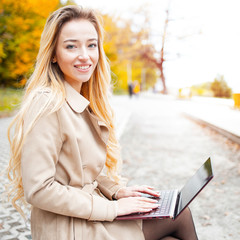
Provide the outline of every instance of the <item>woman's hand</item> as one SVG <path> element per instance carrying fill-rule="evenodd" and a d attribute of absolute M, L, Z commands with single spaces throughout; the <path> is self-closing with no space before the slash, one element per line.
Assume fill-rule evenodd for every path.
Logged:
<path fill-rule="evenodd" d="M 133 213 L 142 212 L 149 212 L 154 209 L 158 207 L 157 200 L 152 199 L 143 197 L 129 197 L 125 198 L 122 198 L 117 201 L 118 203 L 118 208 L 117 215 L 120 216 L 129 214 Z"/>
<path fill-rule="evenodd" d="M 158 191 L 155 191 L 153 187 L 144 185 L 142 186 L 136 186 L 128 187 L 124 187 L 119 190 L 115 196 L 116 199 L 126 198 L 133 197 L 141 197 L 142 192 L 143 193 L 148 194 L 155 197 L 160 197 L 160 195 Z"/>

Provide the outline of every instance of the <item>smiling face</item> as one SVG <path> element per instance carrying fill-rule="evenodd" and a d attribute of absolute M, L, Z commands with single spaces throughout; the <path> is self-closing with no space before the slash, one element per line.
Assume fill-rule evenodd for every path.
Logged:
<path fill-rule="evenodd" d="M 92 23 L 87 20 L 77 19 L 68 22 L 64 24 L 60 32 L 56 48 L 56 54 L 54 58 L 63 73 L 65 79 L 76 91 L 80 92 L 82 84 L 83 83 L 88 81 L 93 73 L 96 66 L 98 62 L 99 57 L 98 42 L 98 35 L 96 30 Z"/>

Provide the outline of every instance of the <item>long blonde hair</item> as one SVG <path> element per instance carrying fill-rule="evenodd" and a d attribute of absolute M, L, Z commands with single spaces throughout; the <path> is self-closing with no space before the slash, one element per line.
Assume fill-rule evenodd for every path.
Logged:
<path fill-rule="evenodd" d="M 10 183 L 8 186 L 8 198 L 11 198 L 13 206 L 23 215 L 23 211 L 16 201 L 20 200 L 20 204 L 25 203 L 22 181 L 21 168 L 21 153 L 25 138 L 36 122 L 47 110 L 50 104 L 54 103 L 51 113 L 58 110 L 64 102 L 66 97 L 65 90 L 63 83 L 63 75 L 57 64 L 53 64 L 52 60 L 55 55 L 56 44 L 58 39 L 59 33 L 64 23 L 68 22 L 75 19 L 82 19 L 90 21 L 94 26 L 98 34 L 99 60 L 95 70 L 89 81 L 82 84 L 81 94 L 90 101 L 90 108 L 100 119 L 106 123 L 110 133 L 107 148 L 107 158 L 105 163 L 108 175 L 117 182 L 119 181 L 118 172 L 118 168 L 120 156 L 119 146 L 116 138 L 113 120 L 113 113 L 108 100 L 109 88 L 111 80 L 110 68 L 103 49 L 103 30 L 98 17 L 94 11 L 89 9 L 84 9 L 78 6 L 70 5 L 59 9 L 51 14 L 47 21 L 41 37 L 40 47 L 36 62 L 34 71 L 29 80 L 26 86 L 25 93 L 21 107 L 18 113 L 10 125 L 8 131 L 8 136 L 10 144 L 10 159 L 8 167 L 8 176 Z M 37 91 L 42 90 L 47 88 L 50 89 L 51 96 L 46 104 L 38 112 L 26 131 L 23 131 L 23 120 Z M 14 127 L 13 135 L 10 133 Z"/>

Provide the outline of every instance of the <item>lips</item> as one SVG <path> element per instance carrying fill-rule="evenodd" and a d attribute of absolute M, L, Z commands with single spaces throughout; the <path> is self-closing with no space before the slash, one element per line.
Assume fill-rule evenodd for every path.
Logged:
<path fill-rule="evenodd" d="M 91 64 L 87 64 L 89 65 L 75 65 L 74 67 L 80 70 L 84 70 L 82 71 L 87 70 L 91 67 Z"/>

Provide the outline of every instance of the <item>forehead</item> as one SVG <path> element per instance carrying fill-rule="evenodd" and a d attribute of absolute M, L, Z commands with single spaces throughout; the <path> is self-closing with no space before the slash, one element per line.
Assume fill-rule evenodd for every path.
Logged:
<path fill-rule="evenodd" d="M 77 19 L 79 20 L 73 20 L 68 22 L 64 24 L 60 32 L 59 37 L 59 41 L 63 41 L 69 38 L 83 41 L 86 40 L 94 38 L 98 39 L 98 35 L 96 30 L 94 26 L 90 21 L 81 19 Z"/>

